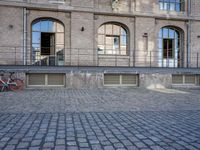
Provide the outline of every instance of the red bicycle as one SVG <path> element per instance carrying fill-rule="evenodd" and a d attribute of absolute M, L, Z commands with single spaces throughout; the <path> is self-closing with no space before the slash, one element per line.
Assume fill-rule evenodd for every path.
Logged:
<path fill-rule="evenodd" d="M 3 75 L 4 77 L 5 71 L 0 71 L 0 91 L 2 92 L 10 90 L 12 91 L 16 91 L 23 90 L 24 86 L 23 80 L 16 78 L 15 78 L 12 76 L 16 73 L 14 72 L 9 72 L 9 78 L 6 80 L 2 80 Z"/>

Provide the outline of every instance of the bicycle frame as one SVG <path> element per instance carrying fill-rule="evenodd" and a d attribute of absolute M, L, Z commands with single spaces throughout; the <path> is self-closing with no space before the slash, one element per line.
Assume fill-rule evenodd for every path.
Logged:
<path fill-rule="evenodd" d="M 9 89 L 9 85 L 13 85 L 17 86 L 18 85 L 14 82 L 13 81 L 12 83 L 10 78 L 6 81 L 8 82 L 6 82 L 0 78 L 0 82 L 2 83 L 1 93 L 2 92 L 6 89 Z"/>

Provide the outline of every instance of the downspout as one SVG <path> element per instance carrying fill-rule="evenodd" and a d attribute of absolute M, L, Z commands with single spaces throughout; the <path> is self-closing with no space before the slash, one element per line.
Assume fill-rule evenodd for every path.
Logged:
<path fill-rule="evenodd" d="M 27 65 L 27 58 L 26 60 L 27 53 L 26 55 L 27 51 L 27 9 L 25 8 L 23 8 L 23 65 Z"/>
<path fill-rule="evenodd" d="M 191 63 L 190 65 L 191 61 L 191 22 L 190 18 L 191 12 L 191 0 L 188 0 L 188 8 L 187 15 L 189 19 L 187 26 L 187 68 L 190 67 Z"/>

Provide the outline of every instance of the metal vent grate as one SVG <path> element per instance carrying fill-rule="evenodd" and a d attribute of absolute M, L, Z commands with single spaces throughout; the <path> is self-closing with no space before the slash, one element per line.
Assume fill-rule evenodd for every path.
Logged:
<path fill-rule="evenodd" d="M 29 74 L 28 83 L 30 85 L 45 85 L 45 74 Z"/>
<path fill-rule="evenodd" d="M 109 74 L 105 74 L 104 77 L 104 84 L 107 85 L 115 85 L 120 84 L 120 75 Z"/>
<path fill-rule="evenodd" d="M 185 84 L 195 84 L 195 75 L 185 75 Z"/>
<path fill-rule="evenodd" d="M 104 85 L 107 86 L 113 86 L 111 85 L 118 86 L 137 86 L 138 76 L 139 75 L 131 74 L 104 74 Z"/>
<path fill-rule="evenodd" d="M 175 84 L 183 84 L 183 75 L 172 75 L 172 83 Z"/>
<path fill-rule="evenodd" d="M 64 76 L 61 74 L 48 74 L 48 85 L 64 85 Z"/>
<path fill-rule="evenodd" d="M 27 82 L 28 80 L 27 85 L 30 86 L 64 86 L 65 84 L 65 78 L 64 74 L 27 74 Z"/>
<path fill-rule="evenodd" d="M 137 82 L 137 75 L 122 75 L 122 84 L 129 85 L 134 85 L 135 84 L 136 86 Z"/>

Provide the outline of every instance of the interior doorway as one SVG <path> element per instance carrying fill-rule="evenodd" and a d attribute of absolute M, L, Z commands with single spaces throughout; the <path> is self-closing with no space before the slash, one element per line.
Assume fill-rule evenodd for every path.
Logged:
<path fill-rule="evenodd" d="M 55 33 L 49 33 L 41 32 L 41 55 L 55 55 Z"/>

